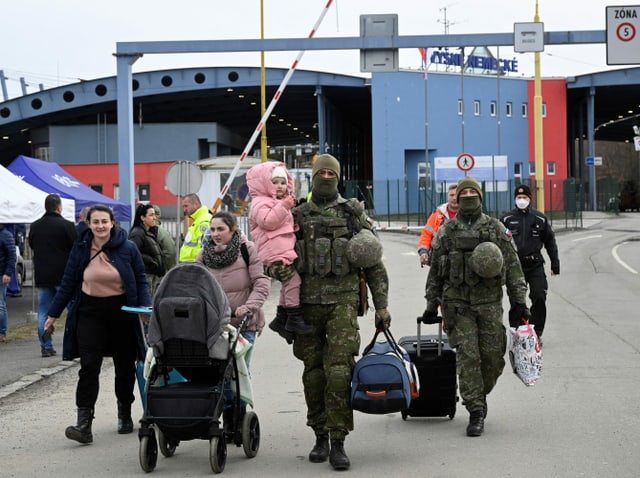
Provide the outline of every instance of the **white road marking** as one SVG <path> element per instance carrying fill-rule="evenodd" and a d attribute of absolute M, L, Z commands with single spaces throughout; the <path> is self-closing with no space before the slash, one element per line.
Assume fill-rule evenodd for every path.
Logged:
<path fill-rule="evenodd" d="M 584 240 L 599 238 L 603 237 L 601 236 L 603 235 L 589 235 L 591 236 L 587 236 L 579 238 L 573 239 L 572 242 L 576 242 Z"/>
<path fill-rule="evenodd" d="M 637 271 L 629 266 L 621 259 L 617 253 L 617 249 L 621 246 L 627 244 L 627 242 L 623 242 L 623 243 L 616 245 L 611 251 L 611 253 L 615 260 L 623 267 L 629 271 L 634 274 L 638 274 L 638 271 Z"/>

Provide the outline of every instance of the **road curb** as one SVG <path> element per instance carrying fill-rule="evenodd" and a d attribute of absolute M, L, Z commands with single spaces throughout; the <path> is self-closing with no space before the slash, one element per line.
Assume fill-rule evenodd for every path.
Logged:
<path fill-rule="evenodd" d="M 79 364 L 79 360 L 75 360 L 71 361 L 60 361 L 47 367 L 40 368 L 32 373 L 24 376 L 17 380 L 4 386 L 0 387 L 0 399 L 3 399 L 36 383 L 50 376 L 77 365 Z"/>

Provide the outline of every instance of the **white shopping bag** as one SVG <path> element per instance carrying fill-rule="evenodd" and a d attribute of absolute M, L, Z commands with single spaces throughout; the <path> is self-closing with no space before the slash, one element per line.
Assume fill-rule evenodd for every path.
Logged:
<path fill-rule="evenodd" d="M 250 375 L 246 364 L 246 360 L 251 352 L 252 344 L 245 339 L 232 325 L 228 324 L 226 330 L 229 332 L 231 343 L 237 338 L 234 356 L 235 356 L 238 370 L 238 377 L 240 395 L 240 399 L 253 407 L 253 393 Z M 236 390 L 234 377 L 232 381 L 232 391 Z"/>
<path fill-rule="evenodd" d="M 543 365 L 543 358 L 539 339 L 532 324 L 527 323 L 516 328 L 510 327 L 510 341 L 509 356 L 512 368 L 514 372 L 526 386 L 534 386 L 541 377 Z"/>

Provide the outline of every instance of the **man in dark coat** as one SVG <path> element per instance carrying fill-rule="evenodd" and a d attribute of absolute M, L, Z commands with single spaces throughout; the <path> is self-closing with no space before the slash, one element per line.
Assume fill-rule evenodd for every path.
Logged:
<path fill-rule="evenodd" d="M 50 333 L 43 337 L 44 329 L 44 324 L 47 319 L 49 307 L 61 282 L 69 254 L 76 238 L 76 229 L 74 223 L 63 218 L 61 214 L 62 210 L 62 202 L 60 196 L 56 194 L 49 194 L 45 199 L 45 214 L 31 225 L 28 237 L 29 245 L 33 252 L 34 276 L 38 294 L 38 332 L 41 348 L 41 357 L 50 357 L 57 354 L 53 347 Z"/>
<path fill-rule="evenodd" d="M 550 262 L 551 274 L 555 276 L 560 274 L 560 264 L 557 245 L 554 231 L 546 216 L 531 206 L 532 193 L 530 188 L 526 185 L 519 185 L 515 191 L 515 199 L 516 207 L 504 216 L 501 221 L 512 233 L 526 281 L 529 287 L 531 322 L 535 327 L 536 334 L 541 338 L 545 327 L 547 311 L 546 302 L 548 283 L 544 268 L 545 261 L 542 254 L 542 247 L 546 249 Z M 509 323 L 513 328 L 522 324 L 518 321 Z"/>

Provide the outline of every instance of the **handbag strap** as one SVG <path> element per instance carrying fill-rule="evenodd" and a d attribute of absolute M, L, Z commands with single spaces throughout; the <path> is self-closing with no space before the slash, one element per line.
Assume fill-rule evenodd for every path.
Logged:
<path fill-rule="evenodd" d="M 395 354 L 402 360 L 403 358 L 402 353 L 397 343 L 390 330 L 386 328 L 377 328 L 371 341 L 364 349 L 362 353 L 363 356 L 369 353 L 369 352 L 375 344 L 377 340 L 378 335 L 382 332 L 384 335 L 386 340 L 391 346 Z"/>
<path fill-rule="evenodd" d="M 100 253 L 104 252 L 105 249 L 104 246 L 103 246 L 89 259 L 89 263 L 90 262 L 97 257 Z"/>

